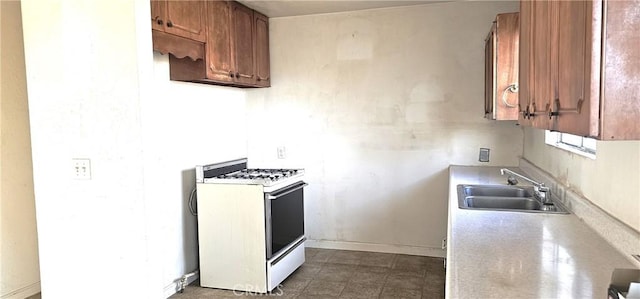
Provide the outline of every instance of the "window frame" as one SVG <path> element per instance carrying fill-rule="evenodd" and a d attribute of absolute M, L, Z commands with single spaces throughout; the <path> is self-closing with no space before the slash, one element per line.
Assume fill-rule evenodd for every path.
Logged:
<path fill-rule="evenodd" d="M 552 146 L 592 159 L 596 159 L 597 148 L 597 144 L 595 139 L 560 132 L 545 130 L 545 143 Z"/>

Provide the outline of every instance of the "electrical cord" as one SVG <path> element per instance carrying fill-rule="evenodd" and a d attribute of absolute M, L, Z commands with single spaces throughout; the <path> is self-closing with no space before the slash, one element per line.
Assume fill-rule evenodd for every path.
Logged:
<path fill-rule="evenodd" d="M 194 187 L 191 192 L 189 198 L 188 204 L 190 212 L 193 216 L 197 216 L 197 206 L 194 207 L 194 203 L 195 201 L 197 205 L 197 197 L 196 188 Z"/>

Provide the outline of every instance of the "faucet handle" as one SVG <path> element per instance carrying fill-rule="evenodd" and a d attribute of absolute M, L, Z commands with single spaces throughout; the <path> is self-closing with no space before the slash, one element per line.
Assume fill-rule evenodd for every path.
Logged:
<path fill-rule="evenodd" d="M 549 192 L 550 190 L 551 189 L 543 184 L 545 183 L 541 183 L 538 187 L 538 190 L 541 192 Z"/>

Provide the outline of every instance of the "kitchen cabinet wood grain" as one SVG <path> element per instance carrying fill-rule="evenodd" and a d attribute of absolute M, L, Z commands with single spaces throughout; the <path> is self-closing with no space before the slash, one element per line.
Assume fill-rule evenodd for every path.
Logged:
<path fill-rule="evenodd" d="M 532 68 L 533 59 L 532 58 L 532 13 L 532 1 L 522 1 L 520 6 L 519 47 L 519 98 L 518 107 L 521 112 L 526 111 L 533 95 Z M 526 113 L 519 113 L 519 124 L 527 126 L 532 126 L 531 118 L 525 117 Z"/>
<path fill-rule="evenodd" d="M 206 70 L 205 77 L 215 81 L 232 83 L 233 81 L 235 67 L 233 61 L 232 29 L 231 18 L 232 9 L 228 2 L 224 1 L 214 1 L 207 4 L 206 8 L 208 19 L 207 23 L 208 27 L 206 49 Z M 172 65 L 175 63 L 172 61 Z"/>
<path fill-rule="evenodd" d="M 548 124 L 547 119 L 545 115 L 548 110 L 549 104 L 549 100 L 552 96 L 551 91 L 551 87 L 553 79 L 552 64 L 553 60 L 551 57 L 553 52 L 552 29 L 553 22 L 552 11 L 552 2 L 548 1 L 533 2 L 532 13 L 532 54 L 531 58 L 533 61 L 531 71 L 533 93 L 527 106 L 532 125 L 537 128 L 546 128 Z"/>
<path fill-rule="evenodd" d="M 205 59 L 199 60 L 179 59 L 175 57 L 170 57 L 170 78 L 174 80 L 227 85 L 242 87 L 270 87 L 268 40 L 268 18 L 261 14 L 237 2 L 229 1 L 206 1 L 207 29 L 205 48 Z"/>
<path fill-rule="evenodd" d="M 593 55 L 590 46 L 592 42 L 588 39 L 587 28 L 592 27 L 589 23 L 591 12 L 589 3 L 585 1 L 558 1 L 553 3 L 558 12 L 558 23 L 556 32 L 557 46 L 553 48 L 557 50 L 557 74 L 553 86 L 550 107 L 549 128 L 582 136 L 590 136 L 592 129 L 590 125 L 591 106 L 585 105 L 585 101 L 588 97 L 586 88 L 590 82 L 587 76 L 592 70 L 587 69 L 592 65 L 585 62 L 586 58 Z M 598 131 L 595 127 L 594 133 Z"/>
<path fill-rule="evenodd" d="M 602 43 L 602 69 L 597 69 L 598 72 L 602 71 L 602 83 L 599 126 L 599 137 L 604 140 L 614 140 L 631 139 L 640 140 L 640 89 L 640 0 L 632 1 L 607 1 L 604 9 L 606 13 L 604 31 Z M 596 82 L 597 73 L 592 72 L 592 89 Z M 590 62 L 593 65 L 600 65 L 600 60 Z"/>
<path fill-rule="evenodd" d="M 521 22 L 520 67 L 521 95 L 519 124 L 606 140 L 640 140 L 640 126 L 637 121 L 640 117 L 640 44 L 640 14 L 637 9 L 640 5 L 640 1 L 521 1 Z"/>
<path fill-rule="evenodd" d="M 254 55 L 255 59 L 255 65 L 256 85 L 263 87 L 270 87 L 270 63 L 269 40 L 269 22 L 266 16 L 254 10 L 255 26 L 255 51 Z"/>
<path fill-rule="evenodd" d="M 485 117 L 497 120 L 518 120 L 518 55 L 519 33 L 519 13 L 505 13 L 497 15 L 495 20 L 485 42 Z"/>
<path fill-rule="evenodd" d="M 153 46 L 154 49 L 164 54 L 171 53 L 178 57 L 182 58 L 187 56 L 194 60 L 203 58 L 204 53 L 202 49 L 206 38 L 206 30 L 205 1 L 163 1 L 151 0 L 151 14 Z"/>
<path fill-rule="evenodd" d="M 233 38 L 231 42 L 234 56 L 235 76 L 235 82 L 241 84 L 251 85 L 255 83 L 254 41 L 255 43 L 254 24 L 254 18 L 253 11 L 245 6 L 235 2 L 231 2 L 232 10 Z"/>

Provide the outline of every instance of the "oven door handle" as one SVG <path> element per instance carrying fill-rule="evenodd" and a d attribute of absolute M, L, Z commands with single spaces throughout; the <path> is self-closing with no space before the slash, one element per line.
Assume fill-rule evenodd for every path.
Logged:
<path fill-rule="evenodd" d="M 286 189 L 281 192 L 270 193 L 266 193 L 266 198 L 269 200 L 275 200 L 278 198 L 303 188 L 308 185 L 306 182 L 301 182 L 287 189 Z"/>

